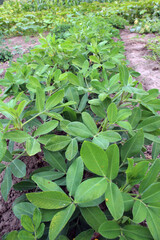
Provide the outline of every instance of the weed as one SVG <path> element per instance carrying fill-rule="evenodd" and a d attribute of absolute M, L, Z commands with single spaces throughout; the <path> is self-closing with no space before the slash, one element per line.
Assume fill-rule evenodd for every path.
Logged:
<path fill-rule="evenodd" d="M 5 62 L 11 60 L 13 56 L 12 55 L 11 51 L 9 51 L 9 50 L 6 46 L 5 48 L 1 48 L 0 51 L 0 62 Z"/>

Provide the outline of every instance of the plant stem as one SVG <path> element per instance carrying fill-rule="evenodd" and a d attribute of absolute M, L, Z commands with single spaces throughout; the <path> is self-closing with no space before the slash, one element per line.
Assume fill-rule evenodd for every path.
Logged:
<path fill-rule="evenodd" d="M 37 117 L 45 112 L 46 111 L 43 111 L 37 114 L 33 117 L 31 118 L 23 124 L 22 123 L 22 127 L 27 124 L 27 123 L 31 121 Z"/>

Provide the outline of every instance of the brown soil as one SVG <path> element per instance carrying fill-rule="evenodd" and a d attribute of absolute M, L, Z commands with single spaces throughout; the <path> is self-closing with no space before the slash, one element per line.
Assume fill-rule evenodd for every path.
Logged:
<path fill-rule="evenodd" d="M 141 73 L 141 75 L 138 79 L 143 85 L 146 90 L 153 88 L 158 88 L 160 91 L 160 65 L 155 62 L 150 60 L 146 60 L 144 57 L 148 55 L 149 51 L 147 50 L 146 45 L 148 39 L 154 37 L 154 34 L 149 34 L 142 38 L 141 36 L 137 38 L 138 33 L 131 33 L 126 29 L 121 31 L 121 37 L 124 42 L 126 53 L 126 57 L 129 62 L 129 66 L 135 69 L 136 71 Z M 14 215 L 12 211 L 12 205 L 14 200 L 22 194 L 22 192 L 18 192 L 12 189 L 11 190 L 8 197 L 8 201 L 4 202 L 0 193 L 0 240 L 4 234 L 11 231 L 20 229 L 20 222 Z M 15 46 L 18 46 L 17 53 L 14 55 L 13 60 L 14 61 L 22 54 L 30 51 L 28 50 L 38 44 L 38 37 L 13 37 L 13 38 L 5 40 L 5 45 L 9 47 L 13 54 L 15 51 Z M 40 158 L 40 160 L 35 157 L 28 157 L 24 158 L 20 158 L 27 164 L 27 175 L 31 173 L 34 170 L 38 168 L 43 166 L 44 164 Z M 3 73 L 0 77 L 1 78 L 3 77 L 6 70 L 9 66 L 9 62 L 1 64 L 0 62 L 0 69 L 4 69 Z M 16 178 L 13 178 L 13 185 L 21 180 Z M 4 173 L 0 173 L 0 183 L 2 182 Z M 148 156 L 152 150 L 147 149 Z M 150 158 L 150 156 L 147 157 Z"/>
<path fill-rule="evenodd" d="M 1 194 L 0 195 L 0 238 L 1 240 L 2 236 L 8 232 L 15 230 L 19 230 L 21 227 L 20 220 L 16 218 L 12 211 L 12 205 L 16 198 L 17 198 L 23 194 L 21 193 L 26 193 L 29 191 L 24 191 L 22 192 L 16 191 L 12 188 L 8 196 L 8 198 L 7 202 L 4 201 Z M 42 162 L 42 158 L 41 154 L 36 155 L 38 156 L 28 157 L 21 157 L 21 160 L 26 164 L 27 168 L 26 176 L 29 177 L 30 174 L 35 170 L 42 167 L 47 165 L 47 163 L 43 161 Z M 14 184 L 19 182 L 23 179 L 19 179 L 15 178 L 12 174 L 12 183 Z M 3 171 L 0 175 L 0 185 L 3 180 L 4 173 Z"/>
<path fill-rule="evenodd" d="M 148 50 L 146 46 L 148 39 L 154 38 L 156 36 L 153 34 L 148 34 L 144 36 L 141 35 L 136 33 L 132 33 L 128 30 L 126 29 L 120 31 L 121 38 L 124 43 L 125 49 L 125 53 L 126 57 L 129 62 L 129 66 L 141 74 L 141 75 L 138 79 L 143 85 L 145 90 L 150 90 L 148 89 L 156 88 L 160 90 L 160 64 L 154 61 L 144 58 L 151 55 L 150 51 Z"/>
<path fill-rule="evenodd" d="M 11 51 L 13 56 L 13 57 L 12 61 L 16 61 L 17 58 L 22 56 L 25 53 L 29 52 L 30 49 L 39 44 L 39 40 L 38 42 L 39 37 L 35 36 L 27 36 L 21 37 L 23 36 L 16 36 L 18 37 L 13 37 L 9 39 L 5 39 L 5 40 L 0 46 L 1 47 L 8 47 L 9 51 Z M 0 76 L 1 79 L 3 77 L 5 73 L 7 68 L 10 66 L 10 62 L 8 61 L 4 63 L 0 63 L 0 69 L 3 69 L 4 71 Z"/>

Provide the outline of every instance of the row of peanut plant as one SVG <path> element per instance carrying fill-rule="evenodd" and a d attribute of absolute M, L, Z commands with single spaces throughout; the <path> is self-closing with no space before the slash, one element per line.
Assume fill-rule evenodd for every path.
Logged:
<path fill-rule="evenodd" d="M 134 79 L 140 74 L 126 66 L 123 44 L 121 41 L 114 42 L 113 37 L 119 38 L 119 31 L 108 22 L 108 17 L 95 16 L 93 12 L 85 16 L 77 13 L 77 17 L 69 16 L 65 28 L 40 39 L 40 44 L 15 62 L 11 66 L 6 73 L 4 79 L 0 79 L 0 83 L 5 89 L 0 100 L 0 111 L 4 117 L 0 121 L 0 170 L 5 172 L 1 188 L 1 193 L 5 201 L 7 201 L 11 187 L 18 191 L 30 190 L 30 193 L 24 194 L 13 203 L 13 211 L 15 216 L 21 220 L 22 229 L 6 234 L 2 239 L 9 240 L 38 240 L 66 240 L 70 239 L 83 240 L 97 239 L 144 240 L 160 240 L 160 184 L 159 180 L 160 164 L 160 159 L 157 158 L 160 152 L 160 117 L 158 113 L 160 106 L 159 91 L 155 89 L 145 91 L 140 83 Z M 37 156 L 38 152 L 42 154 L 43 161 L 48 163 L 48 166 L 40 168 L 30 174 L 29 178 L 26 178 L 26 166 L 21 158 Z M 144 153 L 147 145 L 152 145 L 152 159 L 147 159 Z M 12 187 L 12 175 L 22 180 Z"/>
<path fill-rule="evenodd" d="M 160 32 L 160 0 L 128 1 L 130 0 L 122 1 L 119 0 L 115 1 L 109 1 L 109 0 L 105 3 L 93 2 L 92 4 L 84 2 L 75 7 L 76 1 L 59 1 L 37 0 L 26 0 L 28 1 L 20 0 L 11 0 L 9 1 L 5 1 L 0 8 L 0 34 L 11 36 L 20 35 L 27 35 L 36 34 L 37 32 L 41 33 L 45 31 L 52 31 L 55 26 L 54 22 L 57 21 L 62 24 L 67 18 L 69 16 L 76 17 L 79 13 L 86 14 L 93 12 L 97 15 L 107 17 L 110 22 L 115 26 L 119 26 L 123 27 L 126 19 L 130 24 L 134 24 L 136 22 L 135 26 L 130 31 L 145 33 L 150 32 Z"/>

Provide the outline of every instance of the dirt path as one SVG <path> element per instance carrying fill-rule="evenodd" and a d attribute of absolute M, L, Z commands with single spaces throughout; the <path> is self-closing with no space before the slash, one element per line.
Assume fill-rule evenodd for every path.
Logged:
<path fill-rule="evenodd" d="M 129 66 L 131 67 L 141 74 L 141 76 L 137 80 L 141 81 L 146 91 L 147 90 L 154 88 L 156 88 L 160 90 L 160 64 L 154 61 L 147 59 L 143 58 L 148 55 L 149 55 L 149 50 L 147 50 L 146 46 L 148 39 L 155 37 L 155 35 L 153 34 L 148 34 L 143 37 L 142 35 L 135 33 L 130 33 L 130 31 L 126 29 L 125 30 L 121 30 L 120 35 L 125 47 L 126 52 L 125 53 L 126 57 L 129 62 Z"/>

